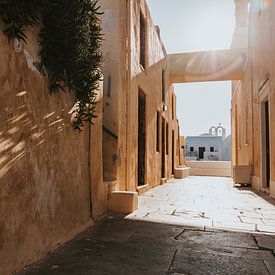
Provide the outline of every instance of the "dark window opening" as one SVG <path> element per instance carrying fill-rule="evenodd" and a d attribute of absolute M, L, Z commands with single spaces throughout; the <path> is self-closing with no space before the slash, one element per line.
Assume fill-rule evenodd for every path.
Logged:
<path fill-rule="evenodd" d="M 214 147 L 210 147 L 210 152 L 214 152 Z"/>
<path fill-rule="evenodd" d="M 194 152 L 194 147 L 190 147 L 190 152 Z"/>
<path fill-rule="evenodd" d="M 146 23 L 144 15 L 140 11 L 140 64 L 145 70 L 146 66 Z"/>

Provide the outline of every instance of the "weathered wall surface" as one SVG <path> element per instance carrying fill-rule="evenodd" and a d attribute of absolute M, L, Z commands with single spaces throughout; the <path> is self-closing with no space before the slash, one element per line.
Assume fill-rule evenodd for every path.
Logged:
<path fill-rule="evenodd" d="M 175 96 L 172 85 L 168 81 L 168 71 L 164 48 L 153 23 L 146 2 L 133 0 L 115 1 L 100 0 L 105 12 L 102 18 L 105 40 L 103 50 L 105 57 L 103 72 L 105 77 L 104 94 L 104 125 L 109 125 L 111 131 L 112 125 L 116 125 L 115 132 L 117 136 L 117 141 L 109 133 L 104 133 L 104 147 L 105 181 L 114 183 L 112 190 L 121 190 L 136 191 L 138 182 L 138 94 L 140 89 L 145 94 L 146 100 L 146 161 L 145 178 L 149 188 L 160 184 L 161 178 L 161 152 L 156 151 L 157 133 L 157 111 L 163 117 L 168 124 L 168 141 L 169 147 L 168 154 L 165 154 L 166 178 L 170 178 L 172 174 L 172 130 L 174 130 L 174 159 L 175 167 L 179 165 L 178 123 L 176 119 L 176 114 L 172 115 L 172 99 L 175 107 Z M 141 12 L 145 20 L 146 31 L 145 54 L 146 65 L 144 69 L 140 64 L 140 16 Z M 165 102 L 162 101 L 163 72 L 165 76 Z M 160 117 L 159 140 L 161 144 L 161 119 Z M 111 95 L 108 86 L 112 78 Z M 164 103 L 168 108 L 167 112 L 162 110 Z M 116 110 L 114 116 L 109 110 Z M 109 147 L 115 153 L 109 154 Z"/>
<path fill-rule="evenodd" d="M 37 41 L 37 32 L 28 32 L 28 41 L 27 45 L 9 42 L 1 31 L 0 36 L 0 170 L 0 274 L 8 274 L 40 258 L 56 246 L 70 239 L 76 234 L 88 227 L 93 221 L 91 217 L 97 218 L 105 211 L 106 195 L 102 181 L 101 150 L 101 133 L 102 129 L 100 103 L 98 107 L 98 118 L 95 122 L 95 126 L 89 135 L 90 128 L 88 125 L 81 135 L 71 128 L 71 115 L 68 114 L 75 102 L 73 94 L 67 93 L 57 93 L 50 96 L 47 87 L 47 82 L 36 69 L 34 62 L 39 62 Z"/>
<path fill-rule="evenodd" d="M 224 177 L 231 177 L 232 175 L 232 171 L 231 162 L 229 161 L 187 161 L 187 165 L 191 168 L 190 173 L 191 176 L 205 176 Z"/>
<path fill-rule="evenodd" d="M 123 57 L 121 56 L 123 51 L 121 39 L 121 28 L 123 23 L 120 14 L 120 1 L 101 0 L 100 3 L 104 13 L 102 17 L 102 27 L 104 35 L 102 50 L 104 54 L 104 62 L 102 68 L 104 75 L 104 88 L 105 92 L 104 101 L 104 115 L 103 124 L 105 130 L 103 134 L 104 142 L 103 146 L 104 174 L 104 181 L 113 181 L 117 179 L 118 155 L 118 146 L 119 116 L 119 95 L 116 91 L 121 89 L 121 77 L 122 75 L 121 62 L 123 62 Z"/>
<path fill-rule="evenodd" d="M 262 104 L 265 100 L 269 100 L 269 111 L 270 121 L 269 125 L 270 131 L 270 162 L 271 170 L 270 195 L 275 196 L 275 119 L 275 94 L 274 90 L 275 84 L 275 61 L 274 57 L 275 45 L 274 35 L 275 31 L 275 18 L 274 20 L 275 5 L 275 1 L 267 1 L 259 5 L 255 1 L 251 1 L 250 6 L 247 0 L 235 1 L 237 10 L 236 14 L 237 18 L 237 28 L 243 31 L 247 28 L 248 59 L 243 80 L 233 84 L 232 112 L 233 140 L 233 164 L 249 164 L 253 166 L 253 174 L 252 183 L 255 188 L 260 189 L 264 188 L 263 177 L 263 171 L 265 168 L 262 164 L 263 160 L 262 151 L 263 153 L 262 142 L 262 111 L 261 113 Z M 235 38 L 233 41 L 233 47 L 242 47 L 246 42 L 237 35 L 241 31 L 235 31 Z M 249 9 L 249 14 L 246 13 Z"/>
<path fill-rule="evenodd" d="M 138 148 L 138 112 L 137 108 L 138 104 L 138 92 L 140 88 L 146 95 L 147 104 L 146 108 L 147 134 L 146 146 L 147 160 L 146 170 L 147 184 L 151 187 L 158 185 L 161 179 L 161 151 L 166 149 L 161 147 L 160 153 L 156 151 L 156 131 L 157 110 L 161 116 L 168 124 L 168 141 L 165 128 L 165 144 L 168 143 L 168 153 L 165 154 L 165 166 L 166 174 L 165 176 L 168 180 L 172 175 L 172 130 L 175 130 L 175 166 L 180 162 L 176 158 L 179 147 L 178 136 L 178 126 L 174 109 L 174 120 L 172 117 L 172 102 L 175 98 L 173 87 L 169 81 L 169 75 L 167 62 L 163 46 L 152 20 L 147 6 L 145 1 L 133 1 L 132 3 L 131 46 L 131 59 L 132 63 L 131 70 L 131 104 L 132 115 L 130 123 L 130 129 L 136 129 L 130 140 L 130 148 Z M 146 19 L 146 66 L 145 70 L 141 67 L 139 58 L 140 52 L 140 36 L 139 31 L 140 11 Z M 131 170 L 130 178 L 134 187 L 137 182 L 137 163 L 135 155 L 133 153 L 130 160 Z M 164 83 L 165 97 L 164 102 L 162 99 L 162 86 Z M 163 105 L 167 105 L 167 111 L 163 111 Z M 160 142 L 161 144 L 161 130 L 159 133 Z M 164 73 L 164 82 L 162 79 L 162 73 Z M 162 126 L 160 125 L 160 131 Z"/>

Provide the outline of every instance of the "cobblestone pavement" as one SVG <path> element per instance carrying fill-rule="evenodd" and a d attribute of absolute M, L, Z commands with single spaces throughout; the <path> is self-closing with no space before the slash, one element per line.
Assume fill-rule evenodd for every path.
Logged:
<path fill-rule="evenodd" d="M 234 189 L 231 180 L 222 178 L 206 178 L 192 177 L 185 180 L 174 180 L 165 185 L 156 188 L 141 196 L 139 210 L 132 214 L 125 217 L 117 214 L 110 214 L 100 221 L 97 225 L 49 255 L 46 259 L 26 269 L 19 274 L 40 274 L 44 275 L 53 274 L 130 274 L 196 274 L 249 274 L 275 274 L 275 236 L 271 221 L 275 219 L 274 201 L 264 199 L 248 189 Z M 258 225 L 263 225 L 262 229 L 271 230 L 267 232 L 259 232 Z M 223 230 L 217 228 L 223 226 Z"/>

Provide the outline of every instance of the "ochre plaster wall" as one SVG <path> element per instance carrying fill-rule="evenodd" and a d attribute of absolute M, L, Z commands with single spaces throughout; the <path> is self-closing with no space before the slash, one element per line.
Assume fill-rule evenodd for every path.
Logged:
<path fill-rule="evenodd" d="M 121 32 L 125 23 L 120 15 L 121 4 L 120 1 L 101 0 L 100 3 L 104 13 L 102 17 L 102 26 L 104 37 L 102 48 L 104 55 L 104 62 L 102 68 L 104 75 L 104 92 L 106 93 L 104 97 L 104 113 L 103 124 L 105 131 L 103 132 L 104 144 L 103 142 L 104 180 L 107 181 L 112 181 L 117 179 L 117 169 L 119 161 L 118 158 L 118 138 L 117 138 L 119 130 L 119 99 L 120 101 L 118 90 L 121 90 L 123 70 L 121 65 L 125 60 L 125 56 L 123 59 L 123 54 L 122 34 Z"/>
<path fill-rule="evenodd" d="M 153 23 L 145 0 L 132 0 L 114 1 L 100 0 L 105 12 L 102 18 L 105 40 L 103 50 L 105 57 L 103 71 L 105 79 L 104 92 L 104 124 L 118 127 L 114 130 L 118 138 L 117 141 L 105 132 L 104 137 L 104 165 L 105 182 L 115 181 L 115 185 L 112 185 L 112 190 L 119 190 L 136 191 L 138 182 L 138 96 L 139 88 L 146 94 L 146 181 L 149 189 L 161 183 L 161 152 L 156 152 L 157 110 L 169 125 L 169 155 L 165 154 L 166 172 L 166 177 L 171 179 L 172 171 L 172 130 L 175 130 L 175 167 L 179 166 L 178 122 L 175 114 L 172 119 L 172 99 L 176 100 L 172 85 L 170 85 L 165 50 Z M 139 32 L 141 11 L 145 19 L 146 31 L 146 65 L 144 69 L 140 64 L 139 55 L 140 36 Z M 164 70 L 165 76 L 165 104 L 169 110 L 163 112 L 162 91 L 162 76 Z M 113 85 L 111 90 L 112 96 L 108 96 L 108 77 L 115 80 L 118 85 Z M 112 115 L 109 110 L 114 110 L 116 115 Z M 110 155 L 109 148 L 115 152 Z M 161 135 L 161 126 L 159 133 Z"/>
<path fill-rule="evenodd" d="M 57 93 L 50 96 L 47 86 L 47 82 L 36 69 L 33 62 L 39 62 L 36 31 L 28 31 L 28 44 L 19 44 L 14 41 L 9 42 L 1 31 L 0 36 L 0 138 L 0 274 L 8 274 L 19 269 L 43 256 L 56 246 L 68 240 L 92 224 L 94 220 L 104 213 L 106 206 L 106 192 L 102 180 L 102 136 L 102 104 L 98 103 L 98 116 L 89 136 L 90 126 L 86 126 L 82 134 L 73 130 L 71 124 L 71 115 L 67 114 L 75 105 L 73 93 Z"/>
<path fill-rule="evenodd" d="M 253 174 L 252 183 L 255 188 L 259 189 L 263 188 L 262 173 L 261 110 L 262 94 L 266 93 L 269 101 L 270 129 L 270 155 L 271 175 L 270 192 L 271 196 L 275 197 L 275 103 L 275 93 L 274 89 L 275 85 L 275 61 L 274 57 L 275 47 L 275 20 L 274 16 L 275 10 L 275 1 L 266 1 L 262 8 L 255 1 L 251 1 L 249 13 L 247 15 L 248 5 L 248 0 L 238 0 L 236 5 L 237 10 L 236 14 L 237 26 L 233 43 L 233 48 L 242 47 L 246 42 L 238 36 L 238 29 L 244 30 L 246 26 L 247 32 L 248 60 L 245 69 L 244 79 L 242 81 L 233 83 L 232 112 L 233 140 L 237 140 L 237 145 L 233 146 L 233 155 L 237 155 L 237 159 L 235 164 L 249 164 L 253 165 Z"/>

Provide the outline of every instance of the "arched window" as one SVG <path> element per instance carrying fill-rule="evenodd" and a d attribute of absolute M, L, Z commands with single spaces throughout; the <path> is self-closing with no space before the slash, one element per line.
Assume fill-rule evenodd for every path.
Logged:
<path fill-rule="evenodd" d="M 211 130 L 212 135 L 216 135 L 216 128 L 214 126 Z"/>
<path fill-rule="evenodd" d="M 223 128 L 222 127 L 218 127 L 218 131 L 217 135 L 219 136 L 223 136 Z"/>

